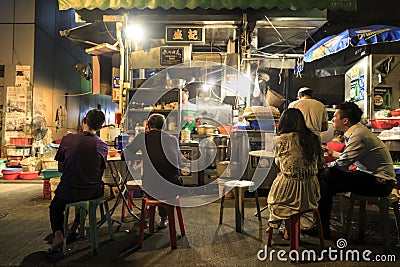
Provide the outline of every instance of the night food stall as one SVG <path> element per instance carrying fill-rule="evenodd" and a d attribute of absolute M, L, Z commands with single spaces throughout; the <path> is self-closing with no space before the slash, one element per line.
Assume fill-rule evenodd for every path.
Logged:
<path fill-rule="evenodd" d="M 192 104 L 196 104 L 196 131 L 192 132 L 189 139 L 180 138 L 182 153 L 191 159 L 188 175 L 182 174 L 186 185 L 201 185 L 211 182 L 218 163 L 230 159 L 231 153 L 227 148 L 232 144 L 223 137 L 239 126 L 244 127 L 245 135 L 261 130 L 251 127 L 243 116 L 244 109 L 253 106 L 264 106 L 268 86 L 278 78 L 270 79 L 264 70 L 275 69 L 279 70 L 279 82 L 288 70 L 294 68 L 297 58 L 302 55 L 305 32 L 313 33 L 326 22 L 326 9 L 355 9 L 355 1 L 347 1 L 346 5 L 330 2 L 308 4 L 306 8 L 299 3 L 274 3 L 267 1 L 236 1 L 222 7 L 219 2 L 196 3 L 183 1 L 140 3 L 127 1 L 118 6 L 112 1 L 101 2 L 64 0 L 59 2 L 60 10 L 75 8 L 82 19 L 88 21 L 102 20 L 106 33 L 114 36 L 115 43 L 100 43 L 85 50 L 93 56 L 94 62 L 101 61 L 102 57 L 112 57 L 113 101 L 119 103 L 119 113 L 123 114 L 121 122 L 124 133 L 132 137 L 144 129 L 146 118 L 149 114 L 159 112 L 167 116 L 167 130 L 179 138 L 186 125 L 181 125 L 182 117 L 182 108 L 181 92 L 185 85 L 195 85 L 190 90 Z M 142 25 L 143 39 L 139 40 L 140 28 L 135 28 L 133 39 L 127 34 L 131 24 Z M 259 134 L 257 146 L 250 149 L 262 149 L 265 134 Z M 203 178 L 192 175 L 202 169 L 209 170 Z M 183 79 L 185 83 L 170 87 L 169 81 Z M 78 39 L 73 30 L 65 33 L 65 37 Z M 199 133 L 200 128 L 209 128 L 210 132 L 205 135 Z M 241 165 L 246 168 L 249 155 L 245 153 L 245 158 Z M 222 126 L 229 130 L 222 135 L 218 128 Z M 301 5 L 296 12 L 291 11 L 294 5 Z M 224 15 L 221 9 L 230 11 Z M 314 4 L 317 8 L 309 9 Z M 74 31 L 81 31 L 82 27 Z"/>

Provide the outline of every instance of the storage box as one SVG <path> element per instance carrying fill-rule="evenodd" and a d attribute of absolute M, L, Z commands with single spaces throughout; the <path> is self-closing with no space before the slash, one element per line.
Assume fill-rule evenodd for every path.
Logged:
<path fill-rule="evenodd" d="M 26 138 L 14 137 L 16 138 L 10 137 L 10 144 L 19 146 L 32 145 L 32 143 L 33 139 L 31 138 Z"/>
<path fill-rule="evenodd" d="M 50 169 L 46 169 L 42 170 L 42 172 L 44 179 L 48 179 L 56 177 L 61 177 L 62 173 L 57 170 L 59 169 L 51 168 Z"/>
<path fill-rule="evenodd" d="M 58 161 L 54 160 L 42 160 L 42 169 L 58 169 Z"/>

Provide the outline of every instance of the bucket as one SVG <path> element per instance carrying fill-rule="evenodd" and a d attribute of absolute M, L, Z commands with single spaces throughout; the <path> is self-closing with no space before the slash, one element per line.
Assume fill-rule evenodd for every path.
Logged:
<path fill-rule="evenodd" d="M 269 89 L 268 88 L 265 99 L 267 104 L 270 106 L 275 106 L 273 107 L 279 108 L 279 106 L 281 106 L 286 99 L 281 95 L 273 90 Z"/>

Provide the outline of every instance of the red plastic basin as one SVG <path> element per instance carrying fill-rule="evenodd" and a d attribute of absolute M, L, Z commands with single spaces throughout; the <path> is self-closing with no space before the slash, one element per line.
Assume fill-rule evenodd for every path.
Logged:
<path fill-rule="evenodd" d="M 373 128 L 378 129 L 392 129 L 393 127 L 397 127 L 400 123 L 400 119 L 391 119 L 387 118 L 389 119 L 371 119 L 371 124 Z"/>
<path fill-rule="evenodd" d="M 36 171 L 34 172 L 22 172 L 20 173 L 21 179 L 26 180 L 34 180 L 38 178 L 38 173 L 40 172 Z"/>
<path fill-rule="evenodd" d="M 3 179 L 6 180 L 15 180 L 19 178 L 20 177 L 21 169 L 13 170 L 7 169 L 3 169 L 2 171 L 3 175 Z"/>

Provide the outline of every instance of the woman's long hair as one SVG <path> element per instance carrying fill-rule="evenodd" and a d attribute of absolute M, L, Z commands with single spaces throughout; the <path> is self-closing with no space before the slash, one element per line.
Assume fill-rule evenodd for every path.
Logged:
<path fill-rule="evenodd" d="M 310 162 L 314 159 L 316 155 L 321 156 L 321 144 L 318 136 L 311 131 L 306 125 L 303 115 L 299 109 L 294 108 L 290 108 L 283 112 L 280 118 L 278 128 L 278 134 L 297 132 L 300 138 L 300 145 L 302 149 L 302 153 L 305 159 Z"/>

